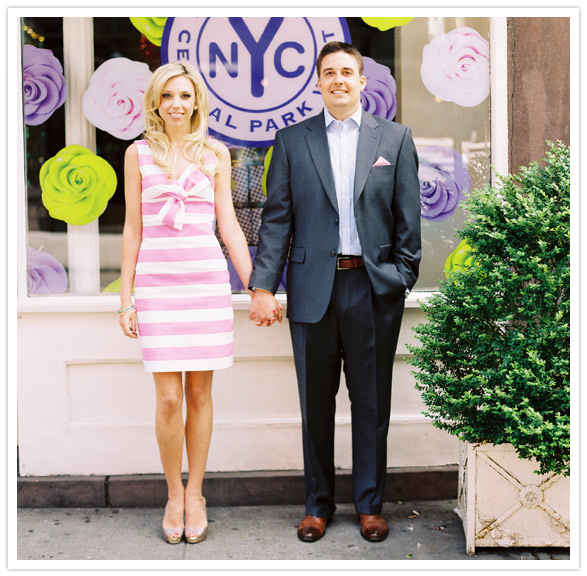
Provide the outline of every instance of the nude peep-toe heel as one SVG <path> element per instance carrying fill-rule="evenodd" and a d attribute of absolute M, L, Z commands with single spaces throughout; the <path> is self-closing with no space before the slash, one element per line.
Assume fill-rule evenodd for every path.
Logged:
<path fill-rule="evenodd" d="M 197 527 L 185 527 L 185 533 L 186 539 L 188 543 L 193 544 L 198 543 L 204 541 L 207 537 L 207 527 L 208 525 L 207 520 L 206 505 L 206 501 L 204 497 L 203 497 L 198 501 L 203 510 L 204 518 L 204 525 Z"/>
<path fill-rule="evenodd" d="M 170 528 L 166 528 L 162 526 L 163 539 L 170 544 L 179 544 L 181 541 L 183 533 L 183 529 Z"/>
<path fill-rule="evenodd" d="M 163 539 L 170 544 L 178 544 L 181 542 L 184 530 L 184 527 L 174 528 L 166 528 L 162 523 L 162 531 Z M 167 508 L 166 504 L 164 515 L 164 519 L 165 519 Z"/>

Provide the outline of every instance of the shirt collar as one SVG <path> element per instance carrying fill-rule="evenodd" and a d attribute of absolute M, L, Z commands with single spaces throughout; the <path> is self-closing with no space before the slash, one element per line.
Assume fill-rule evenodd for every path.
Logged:
<path fill-rule="evenodd" d="M 348 117 L 345 121 L 351 119 L 356 123 L 360 129 L 361 124 L 362 112 L 362 108 L 360 105 L 357 110 L 352 115 Z M 329 112 L 325 106 L 324 108 L 325 124 L 327 128 L 336 120 Z"/>

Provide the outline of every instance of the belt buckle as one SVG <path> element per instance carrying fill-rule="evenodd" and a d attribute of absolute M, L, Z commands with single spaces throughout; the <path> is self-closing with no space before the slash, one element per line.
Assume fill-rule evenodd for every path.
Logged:
<path fill-rule="evenodd" d="M 350 260 L 350 256 L 337 256 L 336 265 L 336 270 L 348 270 L 348 268 L 342 267 L 340 267 L 339 262 L 342 260 Z"/>

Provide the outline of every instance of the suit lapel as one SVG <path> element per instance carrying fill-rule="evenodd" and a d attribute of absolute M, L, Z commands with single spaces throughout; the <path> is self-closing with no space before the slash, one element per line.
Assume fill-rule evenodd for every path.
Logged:
<path fill-rule="evenodd" d="M 376 159 L 377 149 L 381 135 L 378 123 L 368 114 L 363 112 L 359 137 L 355 174 L 354 197 L 355 203 L 362 193 L 368 176 L 372 166 Z"/>
<path fill-rule="evenodd" d="M 323 187 L 331 203 L 338 212 L 338 206 L 330 156 L 328 141 L 325 124 L 324 111 L 318 115 L 314 117 L 313 121 L 307 123 L 306 141 L 313 161 Z"/>

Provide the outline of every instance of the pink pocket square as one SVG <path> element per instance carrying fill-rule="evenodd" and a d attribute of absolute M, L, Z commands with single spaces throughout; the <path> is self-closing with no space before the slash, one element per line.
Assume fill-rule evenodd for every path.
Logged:
<path fill-rule="evenodd" d="M 383 166 L 390 165 L 390 162 L 389 162 L 381 156 L 377 159 L 377 160 L 373 165 L 373 167 L 379 166 Z"/>

